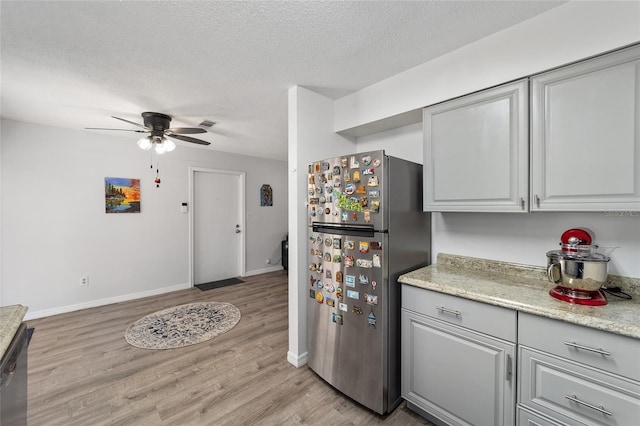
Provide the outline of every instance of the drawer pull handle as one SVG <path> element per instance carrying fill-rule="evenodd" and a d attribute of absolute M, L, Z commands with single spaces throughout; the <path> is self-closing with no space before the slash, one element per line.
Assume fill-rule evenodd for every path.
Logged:
<path fill-rule="evenodd" d="M 564 342 L 565 345 L 579 349 L 585 350 L 597 353 L 603 355 L 608 356 L 612 355 L 608 352 L 600 348 L 594 348 L 586 346 L 581 345 L 574 342 Z"/>
<path fill-rule="evenodd" d="M 436 306 L 436 309 L 441 312 L 444 313 L 451 314 L 456 316 L 460 316 L 462 312 L 455 310 L 440 306 Z"/>
<path fill-rule="evenodd" d="M 607 410 L 602 406 L 598 407 L 583 401 L 579 399 L 574 395 L 566 395 L 565 398 L 578 404 L 583 405 L 587 407 L 602 413 L 606 415 L 611 416 L 613 415 L 613 413 Z"/>

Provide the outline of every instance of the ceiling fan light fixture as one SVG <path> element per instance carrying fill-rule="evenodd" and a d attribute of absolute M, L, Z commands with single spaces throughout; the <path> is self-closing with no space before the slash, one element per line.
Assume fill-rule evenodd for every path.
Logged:
<path fill-rule="evenodd" d="M 137 145 L 142 149 L 146 151 L 150 149 L 151 148 L 153 144 L 150 136 L 146 136 L 142 138 L 141 138 L 137 141 Z"/>
<path fill-rule="evenodd" d="M 168 139 L 164 138 L 162 139 L 164 139 L 163 143 L 165 152 L 169 152 L 173 151 L 176 147 L 176 144 L 172 141 Z"/>

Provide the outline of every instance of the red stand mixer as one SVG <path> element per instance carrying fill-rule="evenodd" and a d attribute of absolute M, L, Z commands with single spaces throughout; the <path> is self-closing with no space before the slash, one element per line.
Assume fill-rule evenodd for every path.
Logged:
<path fill-rule="evenodd" d="M 600 289 L 607 279 L 607 268 L 610 257 L 595 252 L 598 246 L 594 244 L 593 234 L 589 230 L 582 228 L 572 228 L 562 233 L 560 242 L 561 250 L 547 251 L 547 273 L 549 281 L 558 285 L 548 292 L 551 296 L 560 300 L 576 304 L 595 306 L 607 305 L 607 301 Z"/>

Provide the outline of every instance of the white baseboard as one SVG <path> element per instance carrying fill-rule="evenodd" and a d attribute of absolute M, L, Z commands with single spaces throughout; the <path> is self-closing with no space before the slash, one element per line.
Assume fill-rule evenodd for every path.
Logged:
<path fill-rule="evenodd" d="M 308 352 L 304 352 L 303 354 L 297 355 L 290 351 L 288 351 L 287 356 L 287 361 L 293 365 L 297 368 L 307 364 L 308 362 Z"/>
<path fill-rule="evenodd" d="M 29 312 L 26 313 L 24 320 L 28 320 L 41 318 L 59 314 L 71 312 L 89 308 L 107 305 L 120 302 L 138 299 L 146 297 L 158 295 L 191 288 L 189 282 L 168 287 L 118 296 L 102 299 L 90 301 L 78 304 L 70 305 L 54 308 L 39 311 Z"/>
<path fill-rule="evenodd" d="M 277 265 L 275 266 L 271 266 L 267 268 L 257 269 L 259 270 L 246 271 L 244 275 L 242 276 L 249 276 L 262 274 L 271 272 L 280 271 L 284 269 L 281 265 Z"/>

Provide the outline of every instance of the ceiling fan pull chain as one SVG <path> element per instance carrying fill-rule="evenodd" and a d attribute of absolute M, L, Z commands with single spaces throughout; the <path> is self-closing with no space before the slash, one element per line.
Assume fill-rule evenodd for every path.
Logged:
<path fill-rule="evenodd" d="M 157 160 L 156 173 L 156 177 L 154 181 L 156 183 L 156 187 L 159 188 L 159 184 L 161 183 L 161 179 L 159 177 L 159 159 Z"/>

